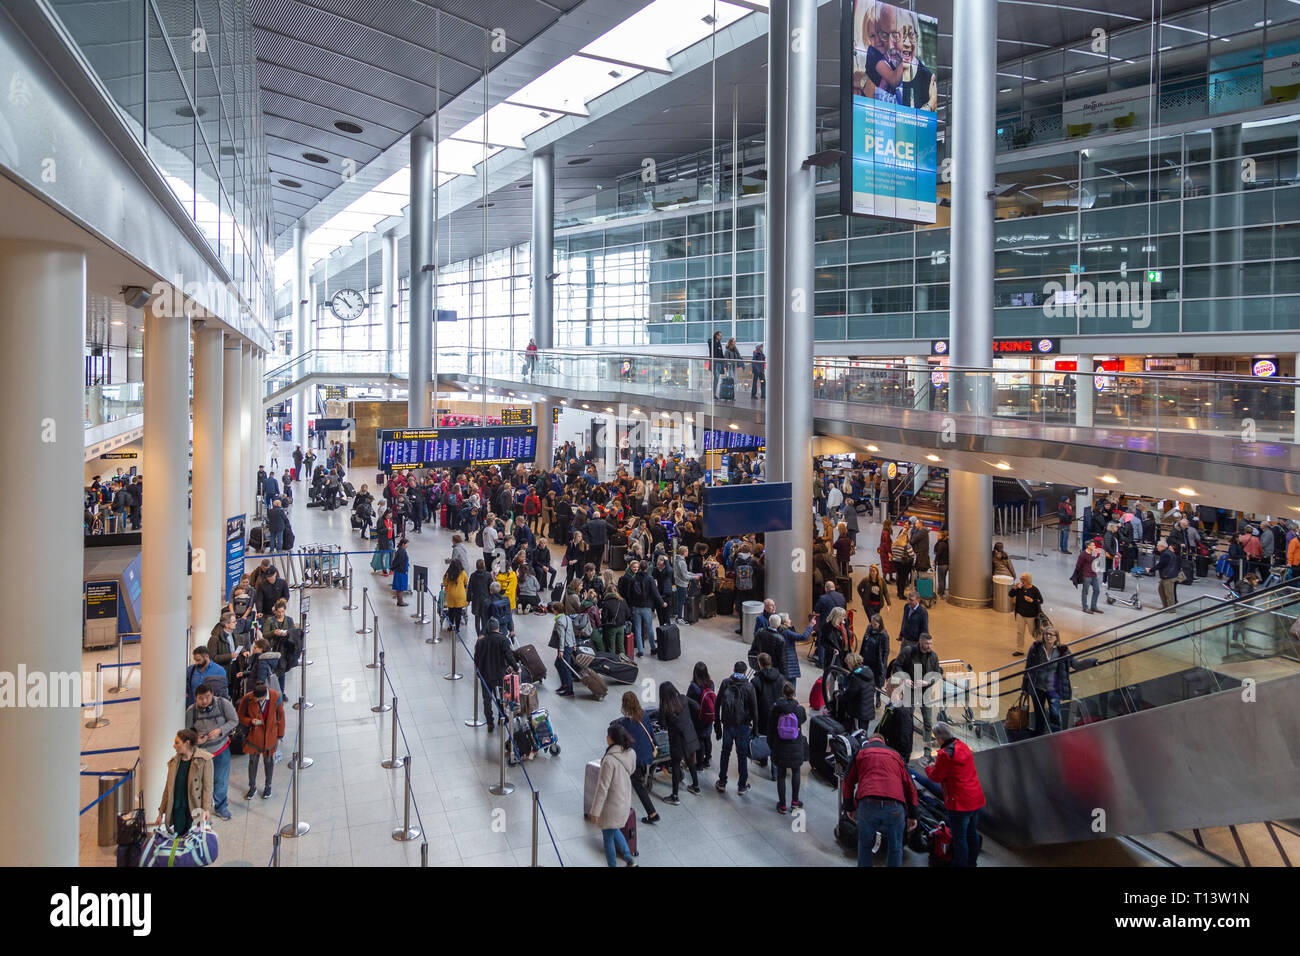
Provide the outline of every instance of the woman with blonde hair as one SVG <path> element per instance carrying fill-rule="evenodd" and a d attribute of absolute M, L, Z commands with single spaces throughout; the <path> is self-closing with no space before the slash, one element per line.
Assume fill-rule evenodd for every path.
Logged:
<path fill-rule="evenodd" d="M 834 607 L 827 615 L 826 620 L 822 623 L 818 639 L 818 651 L 821 656 L 823 694 L 829 698 L 830 683 L 829 676 L 833 666 L 840 665 L 843 655 L 853 650 L 853 638 L 847 623 L 847 610 L 842 607 Z"/>

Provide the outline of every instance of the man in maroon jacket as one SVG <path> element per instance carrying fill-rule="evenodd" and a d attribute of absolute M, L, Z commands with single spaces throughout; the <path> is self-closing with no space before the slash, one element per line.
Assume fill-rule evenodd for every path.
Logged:
<path fill-rule="evenodd" d="M 880 831 L 886 844 L 888 867 L 901 867 L 904 830 L 910 832 L 916 825 L 917 794 L 914 783 L 901 757 L 878 734 L 872 736 L 858 752 L 842 786 L 846 808 L 852 809 L 855 804 L 858 829 L 858 867 L 873 866 L 872 854 L 876 833 Z"/>
<path fill-rule="evenodd" d="M 977 829 L 979 811 L 984 807 L 986 802 L 969 747 L 955 737 L 951 727 L 940 720 L 932 730 L 939 747 L 934 761 L 925 767 L 929 787 L 942 795 L 953 843 L 953 866 L 976 866 L 982 840 Z"/>

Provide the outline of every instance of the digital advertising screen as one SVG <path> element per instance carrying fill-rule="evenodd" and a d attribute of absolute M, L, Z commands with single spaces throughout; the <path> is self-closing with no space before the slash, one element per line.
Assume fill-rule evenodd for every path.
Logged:
<path fill-rule="evenodd" d="M 534 461 L 536 454 L 537 426 L 490 426 L 486 427 L 458 427 L 431 429 L 381 430 L 379 437 L 379 463 L 381 468 L 398 470 L 425 467 L 463 467 L 482 464 L 502 464 Z"/>
<path fill-rule="evenodd" d="M 842 145 L 845 154 L 841 162 L 841 213 L 929 224 L 936 223 L 938 201 L 937 96 L 938 20 L 899 7 L 870 0 L 841 0 L 841 129 L 852 134 Z"/>

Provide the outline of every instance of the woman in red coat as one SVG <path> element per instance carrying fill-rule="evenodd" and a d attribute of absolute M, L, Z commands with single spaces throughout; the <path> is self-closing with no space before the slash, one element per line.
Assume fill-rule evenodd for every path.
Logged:
<path fill-rule="evenodd" d="M 977 828 L 979 813 L 986 803 L 969 747 L 955 737 L 951 727 L 946 722 L 938 721 L 933 728 L 933 734 L 939 747 L 933 762 L 925 767 L 928 788 L 942 793 L 948 825 L 952 835 L 953 865 L 959 867 L 976 865 L 982 841 Z"/>
<path fill-rule="evenodd" d="M 894 565 L 892 555 L 893 538 L 892 533 L 892 523 L 888 519 L 883 523 L 878 553 L 881 558 L 880 566 L 886 581 L 893 581 Z"/>

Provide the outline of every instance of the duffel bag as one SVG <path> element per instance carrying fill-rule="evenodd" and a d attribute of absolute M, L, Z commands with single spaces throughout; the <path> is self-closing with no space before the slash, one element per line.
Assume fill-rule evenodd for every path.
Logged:
<path fill-rule="evenodd" d="M 200 822 L 194 824 L 183 836 L 175 837 L 169 829 L 161 827 L 155 829 L 141 854 L 140 867 L 203 867 L 216 861 L 218 854 L 218 842 L 215 832 L 208 823 Z"/>

